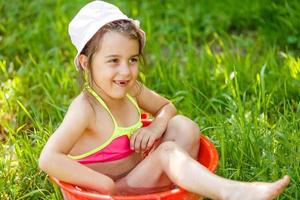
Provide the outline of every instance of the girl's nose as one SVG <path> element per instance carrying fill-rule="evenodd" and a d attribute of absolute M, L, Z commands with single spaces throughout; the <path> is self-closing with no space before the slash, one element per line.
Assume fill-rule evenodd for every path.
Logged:
<path fill-rule="evenodd" d="M 128 64 L 127 63 L 123 63 L 120 67 L 120 69 L 119 73 L 122 75 L 129 75 L 130 73 L 130 69 Z"/>

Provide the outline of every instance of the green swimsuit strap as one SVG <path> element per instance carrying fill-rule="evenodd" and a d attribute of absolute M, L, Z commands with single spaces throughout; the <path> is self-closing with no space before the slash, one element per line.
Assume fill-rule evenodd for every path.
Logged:
<path fill-rule="evenodd" d="M 136 101 L 131 95 L 128 94 L 126 95 L 128 98 L 133 104 L 137 109 L 140 116 L 141 112 L 140 109 Z"/>
<path fill-rule="evenodd" d="M 107 111 L 111 117 L 116 128 L 118 126 L 116 121 L 113 116 L 105 102 L 100 98 L 102 97 L 98 97 L 100 96 L 89 86 L 85 86 L 85 90 L 86 90 L 95 97 L 98 101 Z"/>

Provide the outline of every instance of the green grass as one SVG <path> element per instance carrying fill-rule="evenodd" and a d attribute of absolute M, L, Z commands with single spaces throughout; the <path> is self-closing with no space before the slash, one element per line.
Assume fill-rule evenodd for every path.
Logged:
<path fill-rule="evenodd" d="M 269 1 L 265 0 L 185 1 L 111 1 L 120 6 L 123 11 L 134 18 L 138 18 L 147 34 L 147 42 L 145 55 L 146 63 L 141 69 L 140 77 L 147 86 L 172 100 L 177 107 L 179 112 L 193 119 L 198 123 L 205 134 L 209 136 L 218 149 L 220 159 L 217 174 L 233 179 L 247 181 L 273 181 L 285 174 L 289 174 L 293 180 L 279 199 L 300 199 L 300 80 L 300 3 L 296 0 Z M 58 1 L 47 0 L 7 2 L 0 0 L 0 122 L 0 199 L 60 199 L 60 192 L 49 181 L 46 175 L 38 169 L 37 160 L 40 152 L 47 139 L 59 125 L 69 104 L 79 91 L 76 71 L 72 61 L 75 53 L 67 34 L 67 24 L 74 14 L 86 1 Z"/>

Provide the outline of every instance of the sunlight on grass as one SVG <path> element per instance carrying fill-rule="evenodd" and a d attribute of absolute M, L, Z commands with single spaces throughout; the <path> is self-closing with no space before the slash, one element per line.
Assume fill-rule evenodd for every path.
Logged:
<path fill-rule="evenodd" d="M 286 60 L 285 61 L 287 66 L 289 67 L 291 76 L 295 79 L 300 80 L 300 58 L 296 58 L 292 56 L 289 56 L 285 54 L 283 54 Z"/>

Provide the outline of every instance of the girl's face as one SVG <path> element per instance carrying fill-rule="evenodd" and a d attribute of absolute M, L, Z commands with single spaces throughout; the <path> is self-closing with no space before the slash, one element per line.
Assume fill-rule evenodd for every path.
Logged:
<path fill-rule="evenodd" d="M 139 45 L 138 41 L 116 32 L 106 32 L 103 36 L 100 42 L 100 50 L 94 54 L 91 65 L 93 77 L 92 78 L 93 80 L 92 85 L 95 90 L 103 94 L 103 92 L 109 97 L 115 99 L 122 99 L 134 84 L 137 78 L 138 73 L 139 51 Z M 99 87 L 101 88 L 99 91 Z"/>

